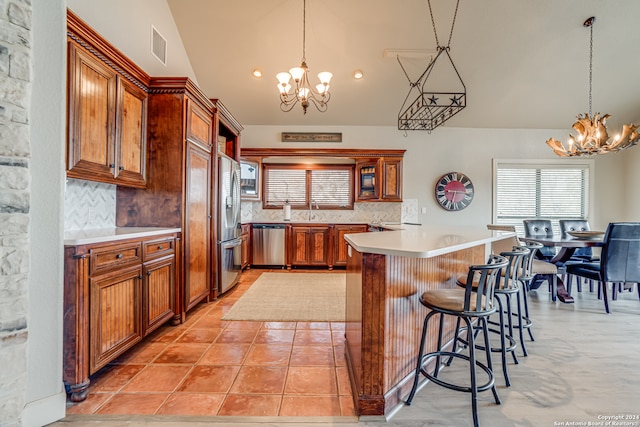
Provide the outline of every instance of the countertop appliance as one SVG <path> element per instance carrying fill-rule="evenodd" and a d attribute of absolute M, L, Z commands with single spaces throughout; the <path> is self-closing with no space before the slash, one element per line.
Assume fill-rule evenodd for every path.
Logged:
<path fill-rule="evenodd" d="M 252 224 L 252 264 L 263 266 L 285 266 L 285 224 Z"/>
<path fill-rule="evenodd" d="M 237 284 L 241 273 L 241 254 L 240 191 L 240 167 L 239 163 L 223 154 L 219 156 L 219 167 L 218 210 L 217 214 L 218 234 L 217 248 L 218 258 L 218 293 L 221 294 L 227 291 Z"/>

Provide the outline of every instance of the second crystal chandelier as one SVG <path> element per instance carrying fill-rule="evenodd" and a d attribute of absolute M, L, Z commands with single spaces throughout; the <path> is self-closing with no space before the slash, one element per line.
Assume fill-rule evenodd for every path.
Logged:
<path fill-rule="evenodd" d="M 328 72 L 322 72 L 317 75 L 321 83 L 315 86 L 315 88 L 311 86 L 308 76 L 309 71 L 306 61 L 306 0 L 303 0 L 303 52 L 301 65 L 290 69 L 289 72 L 282 72 L 277 74 L 279 92 L 281 102 L 280 107 L 282 111 L 286 112 L 291 111 L 299 101 L 305 114 L 310 103 L 312 103 L 321 112 L 325 112 L 331 96 L 329 89 L 329 83 L 332 77 L 332 73 Z M 289 84 L 290 79 L 293 79 L 295 87 Z"/>

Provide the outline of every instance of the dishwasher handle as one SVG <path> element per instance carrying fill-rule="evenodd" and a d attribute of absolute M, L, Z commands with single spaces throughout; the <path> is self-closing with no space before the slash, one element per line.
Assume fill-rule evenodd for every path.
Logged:
<path fill-rule="evenodd" d="M 284 229 L 286 225 L 282 224 L 252 224 L 252 228 L 255 229 Z"/>

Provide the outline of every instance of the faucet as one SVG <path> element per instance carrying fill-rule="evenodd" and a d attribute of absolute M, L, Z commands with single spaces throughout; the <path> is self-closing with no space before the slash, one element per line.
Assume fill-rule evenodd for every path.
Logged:
<path fill-rule="evenodd" d="M 315 202 L 316 210 L 319 210 L 319 207 L 317 202 L 311 199 L 309 199 L 309 221 L 311 221 L 312 217 L 312 206 Z"/>

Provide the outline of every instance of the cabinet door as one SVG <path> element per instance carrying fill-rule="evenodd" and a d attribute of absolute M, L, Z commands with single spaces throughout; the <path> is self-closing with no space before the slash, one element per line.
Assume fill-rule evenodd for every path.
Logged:
<path fill-rule="evenodd" d="M 326 266 L 329 262 L 329 226 L 293 226 L 291 237 L 291 264 L 301 266 Z"/>
<path fill-rule="evenodd" d="M 90 315 L 89 338 L 90 344 L 89 373 L 92 374 L 129 348 L 142 339 L 143 334 L 141 318 L 142 298 L 142 267 L 138 266 L 110 274 L 106 274 L 90 279 Z"/>
<path fill-rule="evenodd" d="M 350 234 L 366 232 L 368 227 L 365 225 L 334 225 L 334 240 L 333 263 L 334 266 L 346 266 L 347 256 L 347 244 L 344 238 L 344 234 Z"/>
<path fill-rule="evenodd" d="M 310 228 L 305 226 L 293 226 L 291 229 L 291 250 L 290 257 L 292 265 L 309 265 L 311 260 L 309 252 L 309 236 Z"/>
<path fill-rule="evenodd" d="M 193 102 L 188 101 L 187 106 L 187 137 L 188 141 L 197 143 L 207 150 L 211 150 L 212 145 L 211 141 L 212 137 L 212 116 L 205 111 Z"/>
<path fill-rule="evenodd" d="M 115 124 L 117 75 L 115 71 L 75 44 L 68 43 L 68 125 L 67 176 L 74 178 L 113 181 L 115 164 Z"/>
<path fill-rule="evenodd" d="M 161 325 L 174 316 L 175 312 L 175 260 L 174 255 L 151 262 L 146 263 L 143 268 L 143 294 L 144 298 L 143 309 L 143 317 L 144 335 L 146 335 Z"/>
<path fill-rule="evenodd" d="M 184 267 L 185 287 L 185 311 L 189 309 L 209 295 L 211 271 L 210 266 L 211 255 L 210 238 L 211 208 L 210 202 L 211 198 L 211 153 L 204 150 L 195 144 L 188 142 L 186 153 L 187 157 L 186 168 L 186 206 L 184 231 L 185 257 Z"/>
<path fill-rule="evenodd" d="M 381 162 L 382 190 L 381 199 L 389 201 L 402 201 L 402 159 L 389 158 L 385 158 Z"/>
<path fill-rule="evenodd" d="M 241 269 L 244 269 L 249 266 L 250 261 L 249 260 L 249 242 L 248 235 L 242 235 L 241 238 Z"/>
<path fill-rule="evenodd" d="M 309 264 L 315 266 L 325 266 L 329 264 L 329 246 L 330 242 L 329 237 L 329 226 L 323 227 L 311 227 L 309 231 L 309 250 L 310 260 Z"/>
<path fill-rule="evenodd" d="M 118 136 L 116 146 L 117 162 L 116 178 L 119 184 L 129 184 L 133 186 L 144 186 L 146 175 L 146 138 L 147 94 L 141 89 L 123 78 L 118 78 L 118 95 L 117 102 L 118 106 L 116 126 L 118 130 Z"/>
<path fill-rule="evenodd" d="M 368 161 L 361 161 L 356 163 L 356 201 L 376 200 L 379 199 L 379 191 L 378 164 L 377 160 L 370 160 Z"/>

